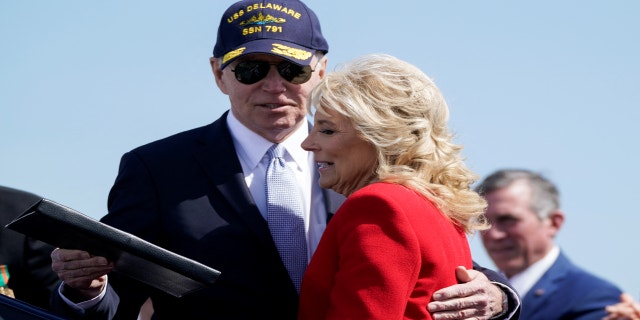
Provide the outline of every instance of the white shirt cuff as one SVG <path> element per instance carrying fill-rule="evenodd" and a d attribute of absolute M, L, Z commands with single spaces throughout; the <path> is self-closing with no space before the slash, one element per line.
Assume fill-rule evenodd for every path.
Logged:
<path fill-rule="evenodd" d="M 87 310 L 93 307 L 99 303 L 104 297 L 106 293 L 106 284 L 102 290 L 99 295 L 91 299 L 77 303 L 70 300 L 63 294 L 62 289 L 65 284 L 62 282 L 58 288 L 58 292 L 64 302 L 71 307 L 76 310 L 81 311 Z M 106 280 L 105 283 L 109 283 Z"/>

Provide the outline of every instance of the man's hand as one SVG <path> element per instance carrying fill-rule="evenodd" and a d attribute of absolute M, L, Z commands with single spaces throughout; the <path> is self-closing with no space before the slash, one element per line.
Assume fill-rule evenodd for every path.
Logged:
<path fill-rule="evenodd" d="M 429 303 L 428 309 L 436 320 L 444 320 L 459 319 L 488 320 L 502 312 L 503 304 L 503 297 L 504 293 L 483 274 L 475 270 L 468 270 L 463 267 L 456 267 L 456 277 L 460 283 L 437 291 L 433 294 L 433 301 Z"/>
<path fill-rule="evenodd" d="M 87 252 L 79 250 L 73 250 L 56 248 L 51 254 L 52 264 L 52 269 L 64 283 L 63 292 L 66 297 L 75 302 L 86 301 L 99 295 L 106 285 L 106 274 L 113 269 L 113 264 L 103 257 L 96 257 L 92 256 Z"/>
<path fill-rule="evenodd" d="M 635 301 L 634 300 L 631 295 L 624 293 L 621 296 L 621 302 L 614 305 L 607 306 L 606 309 L 608 315 L 602 319 L 604 320 L 640 320 L 640 303 Z"/>

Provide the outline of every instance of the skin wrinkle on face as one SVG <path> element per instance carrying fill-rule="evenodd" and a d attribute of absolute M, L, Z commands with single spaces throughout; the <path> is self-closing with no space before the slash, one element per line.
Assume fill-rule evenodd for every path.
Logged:
<path fill-rule="evenodd" d="M 331 189 L 346 196 L 374 181 L 377 162 L 376 151 L 375 147 L 360 136 L 350 121 L 345 117 L 330 109 L 324 108 L 325 113 L 316 111 L 314 118 L 314 125 L 308 137 L 303 141 L 302 146 L 305 150 L 313 152 L 315 160 L 319 165 L 320 178 L 319 183 L 321 187 Z"/>
<path fill-rule="evenodd" d="M 305 121 L 308 113 L 308 98 L 312 89 L 324 77 L 327 60 L 323 56 L 318 64 L 317 57 L 311 60 L 311 65 L 316 65 L 315 70 L 312 74 L 310 80 L 302 84 L 293 84 L 287 81 L 280 76 L 274 66 L 271 66 L 268 74 L 264 79 L 249 85 L 240 83 L 235 77 L 233 70 L 235 65 L 240 61 L 235 61 L 224 69 L 220 71 L 220 59 L 211 58 L 211 66 L 215 76 L 217 85 L 224 94 L 228 95 L 231 105 L 231 111 L 240 122 L 248 128 L 273 143 L 281 143 Z M 284 59 L 268 54 L 253 54 L 247 56 L 247 59 L 261 60 L 276 64 Z"/>

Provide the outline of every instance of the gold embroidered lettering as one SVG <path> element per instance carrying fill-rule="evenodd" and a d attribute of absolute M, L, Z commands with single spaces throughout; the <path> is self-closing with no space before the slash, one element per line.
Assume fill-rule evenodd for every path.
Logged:
<path fill-rule="evenodd" d="M 227 22 L 230 23 L 238 19 L 244 15 L 244 10 L 239 10 L 239 11 L 235 13 L 231 16 L 227 18 Z"/>
<path fill-rule="evenodd" d="M 301 13 L 278 4 L 270 3 L 262 4 L 264 3 L 255 3 L 257 4 L 250 5 L 246 7 L 246 12 L 250 12 L 254 10 L 268 9 L 281 12 L 291 16 L 297 19 L 300 19 L 301 15 Z"/>
<path fill-rule="evenodd" d="M 251 26 L 253 27 L 246 28 L 242 30 L 242 35 L 244 36 L 259 32 L 262 32 L 262 26 Z"/>
<path fill-rule="evenodd" d="M 266 32 L 281 33 L 283 29 L 282 26 L 275 26 L 267 25 L 266 28 Z"/>

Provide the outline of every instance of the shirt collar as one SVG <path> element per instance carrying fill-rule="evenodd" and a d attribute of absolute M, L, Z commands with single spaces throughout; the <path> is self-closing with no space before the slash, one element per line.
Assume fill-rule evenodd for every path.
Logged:
<path fill-rule="evenodd" d="M 235 144 L 238 155 L 246 161 L 246 165 L 252 170 L 257 166 L 273 143 L 267 140 L 240 123 L 238 119 L 234 116 L 231 110 L 227 117 L 227 123 Z M 291 158 L 296 164 L 299 170 L 304 171 L 308 170 L 309 153 L 301 148 L 301 144 L 307 136 L 309 131 L 308 121 L 304 121 L 302 125 L 287 138 L 282 144 Z"/>

